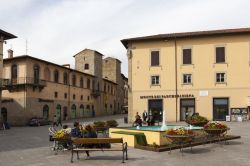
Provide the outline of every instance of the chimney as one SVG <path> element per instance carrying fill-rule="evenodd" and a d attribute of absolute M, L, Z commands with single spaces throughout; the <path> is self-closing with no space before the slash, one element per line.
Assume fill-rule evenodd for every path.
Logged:
<path fill-rule="evenodd" d="M 8 58 L 13 58 L 13 50 L 12 49 L 8 49 Z"/>
<path fill-rule="evenodd" d="M 65 64 L 61 66 L 64 66 L 62 67 L 70 68 L 70 64 Z"/>

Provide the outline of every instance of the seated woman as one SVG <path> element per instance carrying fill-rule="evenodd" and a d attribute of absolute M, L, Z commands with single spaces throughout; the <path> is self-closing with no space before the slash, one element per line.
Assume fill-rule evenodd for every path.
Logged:
<path fill-rule="evenodd" d="M 85 128 L 86 131 L 84 135 L 84 138 L 97 138 L 97 134 L 96 133 L 90 125 L 87 125 Z M 93 148 L 96 146 L 93 144 L 88 144 L 90 145 L 85 145 L 85 147 L 89 148 Z M 90 158 L 89 151 L 86 151 L 87 157 L 88 160 Z"/>
<path fill-rule="evenodd" d="M 142 120 L 140 116 L 138 115 L 136 115 L 136 118 L 134 122 L 133 121 L 133 126 L 142 126 Z"/>

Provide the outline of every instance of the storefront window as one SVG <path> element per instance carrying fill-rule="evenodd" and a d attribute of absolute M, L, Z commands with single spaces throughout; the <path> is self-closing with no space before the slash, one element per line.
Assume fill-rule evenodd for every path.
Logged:
<path fill-rule="evenodd" d="M 162 119 L 163 103 L 163 101 L 161 100 L 148 100 L 148 106 L 149 114 L 153 114 L 152 115 L 155 120 L 156 121 L 160 121 L 161 123 Z"/>
<path fill-rule="evenodd" d="M 213 101 L 213 118 L 214 120 L 218 120 L 218 121 L 220 120 L 225 121 L 226 119 L 226 117 L 229 113 L 229 99 L 227 98 L 214 98 Z"/>
<path fill-rule="evenodd" d="M 180 102 L 180 119 L 181 121 L 185 121 L 187 117 L 188 117 L 192 116 L 195 112 L 195 99 L 181 99 Z"/>

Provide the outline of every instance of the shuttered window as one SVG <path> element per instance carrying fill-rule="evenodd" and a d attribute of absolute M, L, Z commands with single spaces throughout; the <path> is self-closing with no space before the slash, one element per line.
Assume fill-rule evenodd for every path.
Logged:
<path fill-rule="evenodd" d="M 159 51 L 151 51 L 151 66 L 159 66 Z"/>
<path fill-rule="evenodd" d="M 225 47 L 216 47 L 216 63 L 221 63 L 225 62 Z"/>
<path fill-rule="evenodd" d="M 191 55 L 192 57 L 192 53 L 191 49 L 183 49 L 183 64 L 192 64 L 192 60 Z"/>

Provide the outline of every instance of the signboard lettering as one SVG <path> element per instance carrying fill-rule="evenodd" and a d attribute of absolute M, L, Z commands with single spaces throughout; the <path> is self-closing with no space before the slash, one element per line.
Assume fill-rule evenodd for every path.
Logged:
<path fill-rule="evenodd" d="M 152 95 L 144 96 L 140 96 L 140 99 L 156 99 L 171 98 L 192 98 L 195 96 L 192 94 L 179 94 L 175 95 L 171 94 L 172 95 Z"/>

